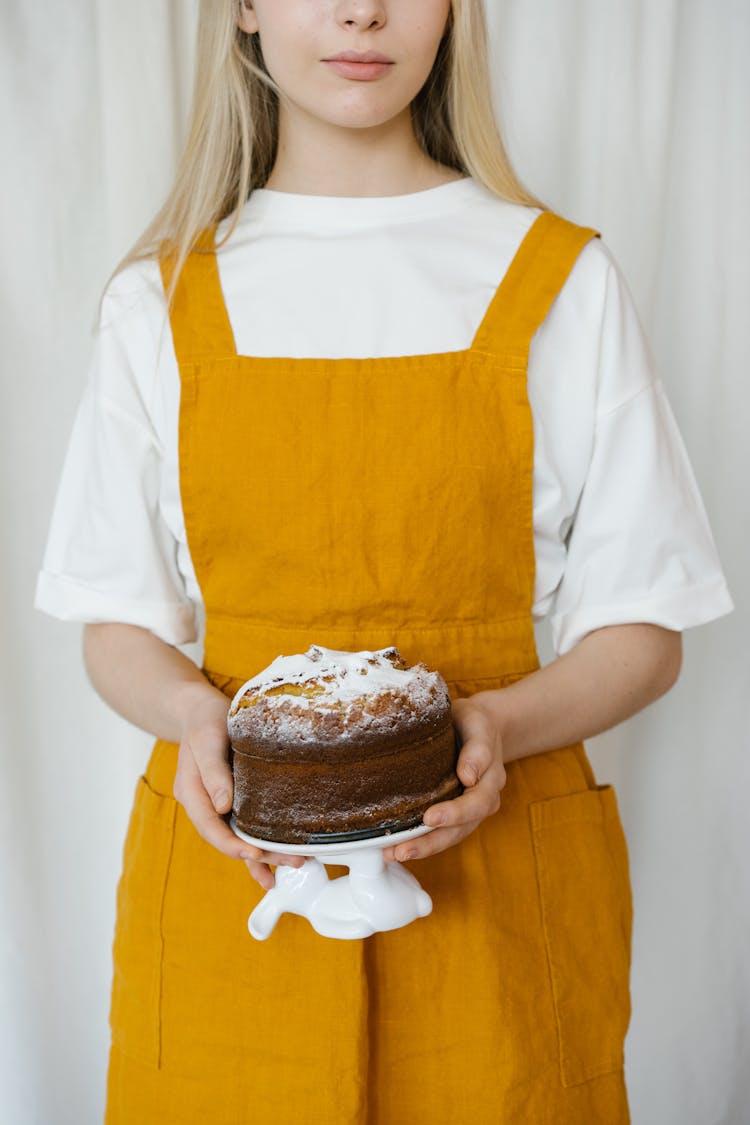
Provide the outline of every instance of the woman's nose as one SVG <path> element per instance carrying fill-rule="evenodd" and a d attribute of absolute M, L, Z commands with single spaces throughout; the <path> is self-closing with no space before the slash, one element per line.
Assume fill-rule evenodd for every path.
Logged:
<path fill-rule="evenodd" d="M 381 0 L 340 0 L 338 6 L 337 17 L 340 23 L 354 27 L 361 30 L 367 30 L 382 26 L 386 20 L 385 3 Z"/>

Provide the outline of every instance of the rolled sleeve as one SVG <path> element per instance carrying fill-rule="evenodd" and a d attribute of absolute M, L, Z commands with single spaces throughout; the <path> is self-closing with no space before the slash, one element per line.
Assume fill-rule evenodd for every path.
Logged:
<path fill-rule="evenodd" d="M 550 621 L 556 651 L 567 652 L 589 632 L 609 625 L 644 622 L 679 631 L 708 622 L 730 611 L 732 606 L 700 494 L 672 412 L 660 383 L 653 383 L 597 420 L 592 457 L 567 545 L 567 562 Z"/>
<path fill-rule="evenodd" d="M 605 626 L 646 622 L 678 631 L 710 621 L 733 609 L 702 501 L 676 421 L 660 381 L 627 284 L 604 244 L 594 239 L 584 250 L 535 339 L 529 358 L 529 391 L 535 431 L 534 518 L 536 561 L 534 618 L 549 617 L 555 651 L 565 653 L 591 631 Z"/>
<path fill-rule="evenodd" d="M 36 588 L 35 607 L 61 620 L 91 623 L 118 622 L 140 626 L 149 630 L 170 644 L 181 645 L 195 641 L 197 637 L 194 608 L 182 603 L 169 604 L 162 602 L 131 601 L 118 594 L 114 595 L 91 586 L 84 586 L 66 577 L 43 570 L 38 575 Z"/>
<path fill-rule="evenodd" d="M 196 606 L 189 596 L 178 563 L 178 544 L 160 512 L 162 448 L 143 403 L 142 386 L 136 383 L 117 334 L 108 329 L 99 333 L 90 377 L 78 409 L 57 494 L 43 564 L 37 583 L 35 607 L 58 618 L 89 623 L 119 622 L 146 627 L 171 645 L 187 643 L 197 639 Z"/>

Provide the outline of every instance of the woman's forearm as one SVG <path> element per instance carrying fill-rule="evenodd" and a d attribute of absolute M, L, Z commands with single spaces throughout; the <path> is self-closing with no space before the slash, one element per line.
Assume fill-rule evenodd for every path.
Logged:
<path fill-rule="evenodd" d="M 202 838 L 228 857 L 245 861 L 251 874 L 267 889 L 275 885 L 269 864 L 302 865 L 304 856 L 282 856 L 248 845 L 233 832 L 225 820 L 232 807 L 233 779 L 228 762 L 228 740 L 226 720 L 230 700 L 213 687 L 192 661 L 145 629 L 118 623 L 87 625 L 84 632 L 84 657 L 88 674 L 99 695 L 116 711 L 137 726 L 165 740 L 179 744 L 173 793 Z"/>
<path fill-rule="evenodd" d="M 501 731 L 504 761 L 508 761 L 568 745 L 603 732 L 636 713 L 668 691 L 678 677 L 681 663 L 681 634 L 648 624 L 630 624 L 604 628 L 590 633 L 572 650 L 538 671 L 502 690 L 476 693 L 471 700 L 486 709 Z"/>
<path fill-rule="evenodd" d="M 180 740 L 184 716 L 196 701 L 209 701 L 214 695 L 217 707 L 228 703 L 219 691 L 213 687 L 189 658 L 145 629 L 120 623 L 86 625 L 84 632 L 84 658 L 88 675 L 98 694 L 116 711 L 135 725 L 165 740 L 176 742 Z"/>
<path fill-rule="evenodd" d="M 465 789 L 460 797 L 431 806 L 424 814 L 424 823 L 434 829 L 428 835 L 383 850 L 386 861 L 426 858 L 458 843 L 500 808 L 501 794 L 507 779 L 505 765 L 511 761 L 557 748 L 565 747 L 612 727 L 659 697 L 676 681 L 681 661 L 681 634 L 644 624 L 608 627 L 589 634 L 572 651 L 507 688 L 476 693 L 453 701 L 453 715 L 463 741 L 456 769 Z"/>
<path fill-rule="evenodd" d="M 588 635 L 572 651 L 506 689 L 476 693 L 471 699 L 484 707 L 502 730 L 505 761 L 577 742 L 613 727 L 663 695 L 678 679 L 681 657 L 681 635 L 646 623 L 603 628 Z M 84 632 L 84 655 L 88 675 L 97 692 L 113 709 L 137 726 L 167 740 L 176 741 L 180 735 L 182 716 L 193 701 L 214 696 L 217 701 L 224 699 L 189 658 L 145 629 L 117 623 L 87 625 Z"/>

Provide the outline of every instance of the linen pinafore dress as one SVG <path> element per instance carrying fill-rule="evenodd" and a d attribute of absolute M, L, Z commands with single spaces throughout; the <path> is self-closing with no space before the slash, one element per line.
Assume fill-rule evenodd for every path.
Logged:
<path fill-rule="evenodd" d="M 629 1121 L 623 1074 L 623 1042 L 628 1022 L 631 907 L 626 848 L 612 788 L 597 785 L 581 744 L 509 763 L 501 810 L 458 846 L 410 866 L 435 902 L 432 915 L 399 930 L 352 942 L 321 938 L 303 918 L 285 915 L 267 943 L 257 943 L 246 932 L 247 916 L 263 894 L 241 861 L 230 860 L 203 841 L 171 794 L 178 747 L 158 741 L 137 789 L 118 890 L 107 1125 L 208 1122 L 212 1125 L 583 1125 Z M 237 355 L 211 247 L 192 253 L 180 277 L 170 321 L 181 373 L 180 438 L 181 491 L 190 548 L 206 607 L 205 672 L 228 695 L 278 655 L 303 652 L 313 643 L 347 651 L 397 646 L 408 663 L 421 660 L 443 672 L 453 698 L 506 685 L 538 668 L 531 618 L 534 578 L 532 515 L 533 432 L 525 381 L 529 344 L 591 232 L 545 212 L 536 220 L 503 278 L 469 349 L 452 353 L 369 359 L 256 358 Z"/>

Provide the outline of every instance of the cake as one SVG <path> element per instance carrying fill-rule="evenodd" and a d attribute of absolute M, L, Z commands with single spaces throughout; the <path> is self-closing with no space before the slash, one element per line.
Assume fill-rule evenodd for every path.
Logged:
<path fill-rule="evenodd" d="M 408 667 L 394 646 L 376 651 L 345 652 L 312 645 L 305 654 L 280 656 L 238 690 L 229 709 L 228 724 L 234 780 L 233 813 L 237 827 L 255 839 L 300 844 L 379 835 L 418 826 L 428 805 L 458 796 L 462 789 L 456 774 L 457 738 L 452 721 L 449 692 L 441 675 L 421 663 Z"/>

